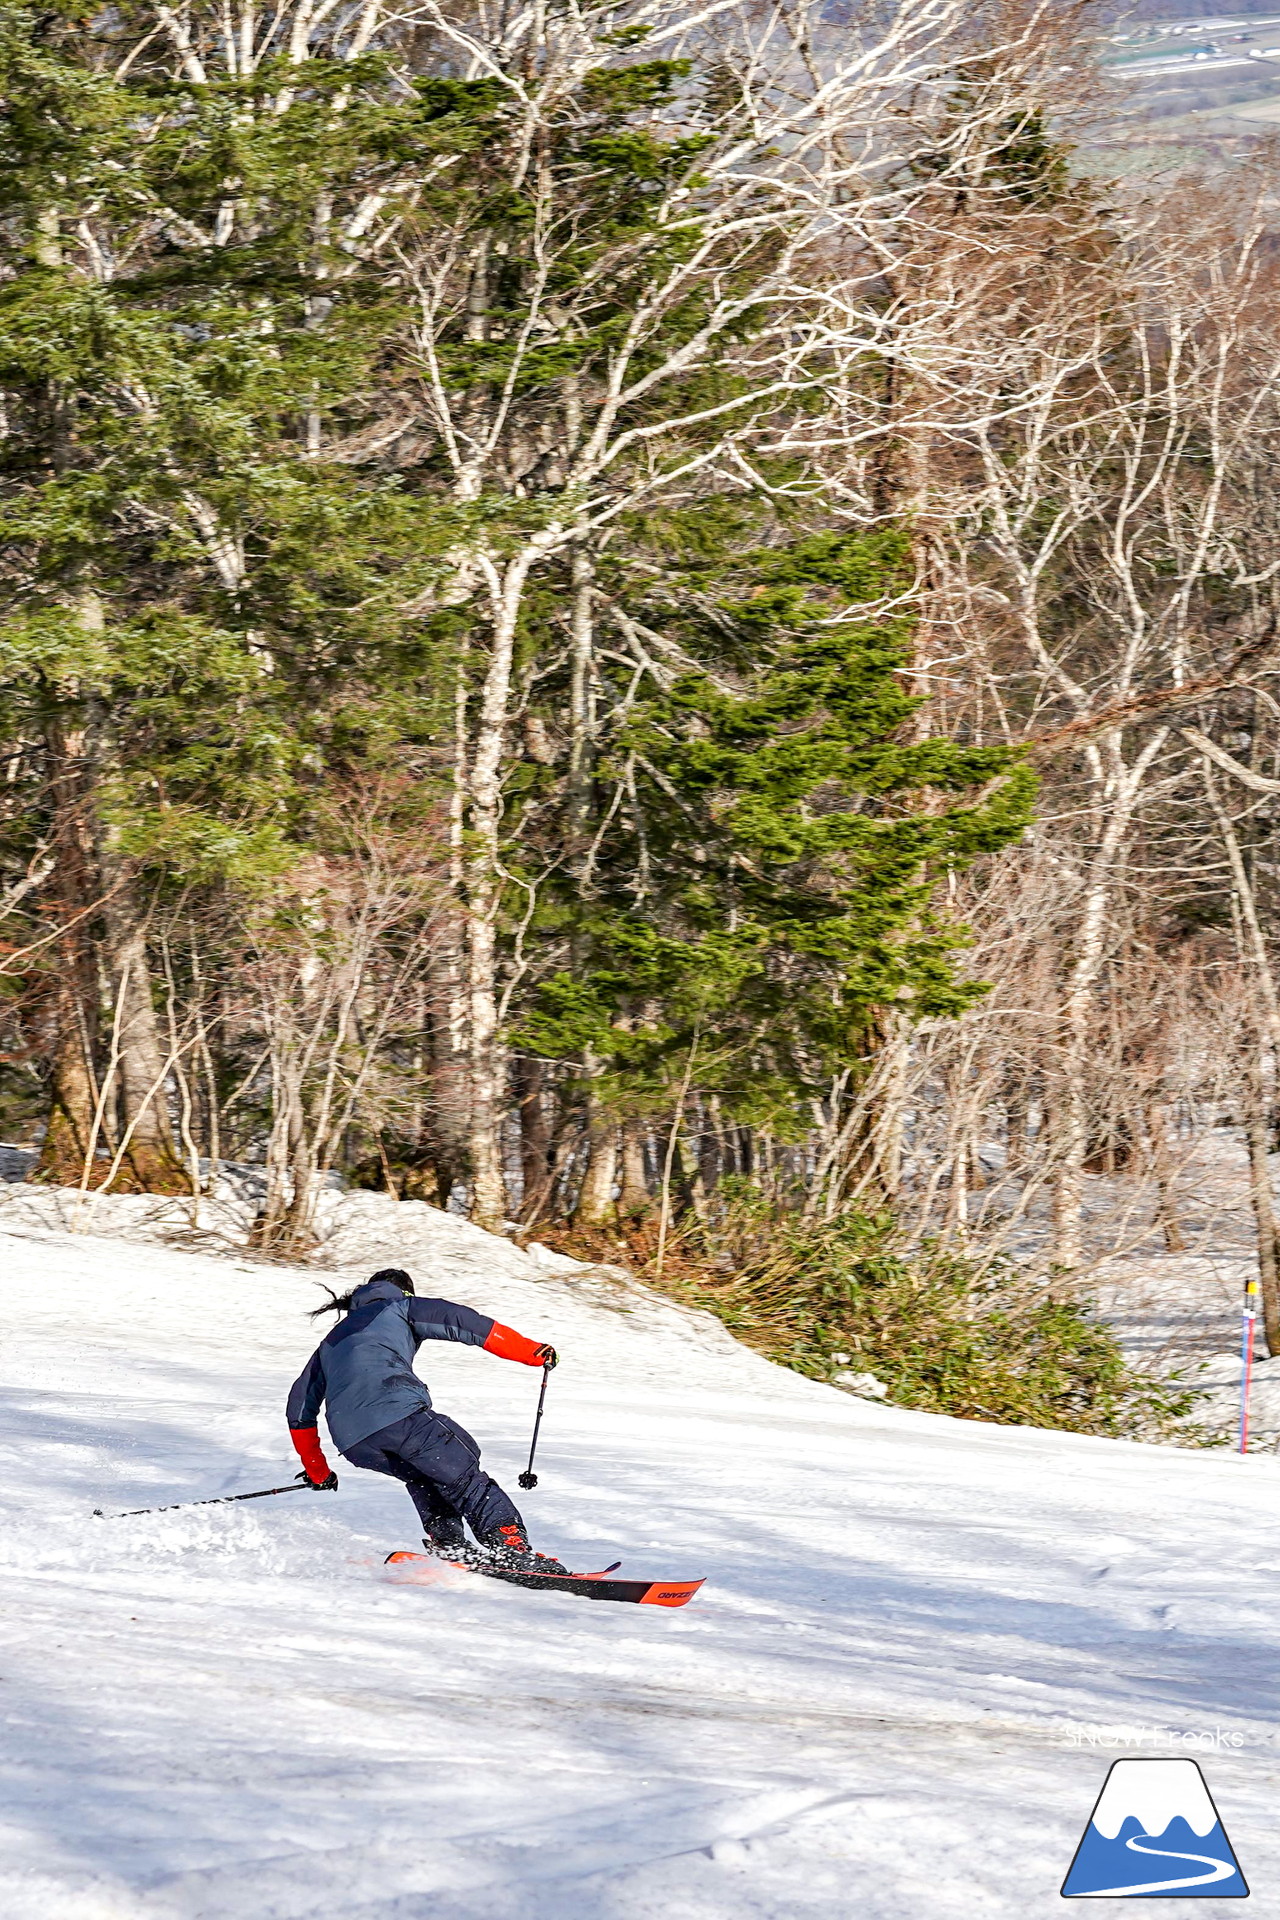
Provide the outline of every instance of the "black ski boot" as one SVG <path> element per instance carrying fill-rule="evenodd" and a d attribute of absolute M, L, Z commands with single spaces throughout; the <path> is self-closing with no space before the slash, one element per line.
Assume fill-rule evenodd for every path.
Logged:
<path fill-rule="evenodd" d="M 469 1542 L 464 1525 L 460 1519 L 443 1517 L 432 1524 L 431 1532 L 424 1535 L 423 1544 L 427 1551 L 448 1559 L 461 1559 L 474 1552 Z"/>
<path fill-rule="evenodd" d="M 511 1524 L 493 1529 L 478 1538 L 490 1564 L 507 1571 L 540 1574 L 567 1574 L 570 1570 L 557 1560 L 533 1551 L 522 1525 Z"/>

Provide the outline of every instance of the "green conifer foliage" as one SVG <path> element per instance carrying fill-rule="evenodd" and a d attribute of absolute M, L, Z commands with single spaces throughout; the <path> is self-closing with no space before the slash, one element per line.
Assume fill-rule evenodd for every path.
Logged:
<path fill-rule="evenodd" d="M 941 879 L 1018 835 L 1027 820 L 1035 781 L 1007 750 L 909 737 L 916 700 L 905 685 L 912 637 L 908 617 L 874 611 L 902 595 L 907 544 L 902 534 L 774 529 L 776 544 L 743 546 L 709 536 L 706 514 L 663 523 L 668 555 L 659 584 L 623 577 L 631 617 L 684 663 L 663 688 L 654 680 L 621 721 L 596 774 L 602 793 L 625 767 L 628 794 L 601 826 L 590 886 L 562 893 L 560 928 L 584 963 L 546 982 L 521 1034 L 527 1044 L 558 1059 L 588 1050 L 612 1063 L 613 1087 L 626 1107 L 669 1105 L 672 1081 L 698 1039 L 697 1086 L 720 1094 L 734 1115 L 794 1136 L 811 1124 L 812 1101 L 827 1097 L 834 1077 L 872 1051 L 876 1010 L 895 1005 L 914 1017 L 955 1015 L 983 991 L 954 967 L 965 931 L 930 907 Z"/>
<path fill-rule="evenodd" d="M 7 429 L 0 450 L 0 543 L 8 593 L 0 633 L 0 690 L 6 739 L 17 742 L 6 827 L 14 846 L 77 848 L 55 864 L 56 910 L 71 931 L 50 945 L 21 914 L 9 943 L 34 948 L 29 965 L 10 969 L 67 1073 L 44 1158 L 50 1178 L 79 1178 L 95 1062 L 101 1067 L 120 986 L 122 1062 L 153 1082 L 160 1013 L 140 931 L 177 892 L 214 887 L 260 889 L 291 864 L 311 835 L 316 789 L 397 741 L 408 687 L 430 709 L 435 649 L 416 609 L 456 531 L 446 504 L 412 497 L 394 474 L 352 458 L 350 444 L 379 427 L 378 369 L 405 310 L 349 233 L 361 207 L 389 198 L 458 132 L 433 133 L 438 108 L 389 79 L 385 57 L 334 47 L 299 68 L 270 51 L 254 65 L 177 60 L 146 8 L 97 17 L 8 10 L 0 37 L 0 377 Z M 169 1165 L 164 1095 L 154 1093 L 119 1179 L 179 1186 L 186 1176 Z"/>
<path fill-rule="evenodd" d="M 10 10 L 0 41 L 0 81 L 11 109 L 0 142 L 0 372 L 9 426 L 0 463 L 0 527 L 10 590 L 0 690 L 23 751 L 14 836 L 81 847 L 59 866 L 60 912 L 77 933 L 41 952 L 77 989 L 52 1020 L 102 1053 L 115 983 L 145 963 L 142 929 L 158 903 L 217 889 L 261 893 L 322 835 L 323 799 L 372 762 L 454 763 L 452 893 L 466 936 L 443 965 L 455 1033 L 469 1024 L 469 1135 L 452 1159 L 487 1222 L 502 1219 L 503 1026 L 557 1060 L 584 1059 L 613 1109 L 658 1109 L 697 1044 L 700 1083 L 779 1130 L 802 1128 L 813 1100 L 866 1055 L 878 1008 L 945 1015 L 973 997 L 952 966 L 961 932 L 929 912 L 937 880 L 1020 830 L 1028 778 L 997 751 L 911 738 L 908 622 L 882 610 L 906 591 L 899 535 L 852 535 L 827 516 L 815 473 L 761 452 L 758 489 L 741 460 L 781 430 L 803 437 L 845 375 L 824 345 L 805 317 L 831 252 L 830 222 L 807 196 L 835 109 L 759 68 L 753 107 L 711 47 L 669 58 L 613 16 L 533 23 L 509 52 L 464 74 L 452 43 L 335 12 L 321 32 L 305 9 L 224 20 L 129 4 L 102 17 Z M 667 651 L 606 714 L 565 716 L 619 638 L 646 628 Z M 84 1088 L 67 1060 L 67 1140 L 49 1170 L 63 1177 L 84 1145 Z M 570 600 L 598 630 L 570 669 L 561 655 Z M 107 994 L 89 991 L 86 946 L 105 949 Z M 522 758 L 514 745 L 526 718 L 549 743 Z M 773 485 L 805 505 L 787 516 L 763 505 Z M 147 982 L 126 1025 L 147 1027 Z M 852 77 L 841 112 L 864 111 Z"/>

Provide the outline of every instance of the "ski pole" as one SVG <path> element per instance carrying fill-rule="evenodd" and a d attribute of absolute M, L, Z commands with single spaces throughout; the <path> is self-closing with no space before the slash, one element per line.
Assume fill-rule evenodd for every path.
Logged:
<path fill-rule="evenodd" d="M 519 1484 L 522 1489 L 528 1490 L 537 1487 L 538 1477 L 533 1471 L 533 1463 L 545 1399 L 550 1368 L 544 1364 L 543 1378 L 531 1441 L 528 1468 L 519 1475 Z"/>
<path fill-rule="evenodd" d="M 310 1489 L 317 1490 L 310 1481 L 300 1476 L 298 1479 L 284 1486 L 236 1495 L 218 1497 L 109 1514 L 100 1509 L 93 1510 L 94 1517 L 128 1517 L 211 1504 L 224 1504 Z"/>
<path fill-rule="evenodd" d="M 1257 1314 L 1258 1279 L 1250 1278 L 1246 1284 L 1242 1326 L 1242 1352 L 1241 1407 L 1238 1451 L 1243 1454 L 1247 1450 L 1249 1402 L 1253 1361 L 1254 1336 Z"/>

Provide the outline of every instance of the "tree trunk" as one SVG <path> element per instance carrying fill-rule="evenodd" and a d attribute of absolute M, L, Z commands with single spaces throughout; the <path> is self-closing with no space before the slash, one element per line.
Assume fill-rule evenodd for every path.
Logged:
<path fill-rule="evenodd" d="M 616 1124 L 593 1100 L 588 1119 L 588 1159 L 574 1214 L 574 1225 L 586 1228 L 602 1228 L 612 1223 L 614 1216 L 613 1192 L 618 1158 Z"/>
<path fill-rule="evenodd" d="M 582 1144 L 581 1110 L 575 1107 L 563 1104 L 553 1127 L 550 1174 L 545 1212 L 550 1217 L 567 1217 L 567 1208 L 563 1205 L 573 1187 L 573 1168 Z"/>
<path fill-rule="evenodd" d="M 470 1167 L 470 1217 L 477 1224 L 492 1231 L 501 1231 L 507 1214 L 505 1181 L 502 1167 L 501 1126 L 505 1074 L 497 1011 L 496 889 L 481 859 L 477 861 L 478 875 L 472 890 L 473 917 L 471 927 L 469 978 L 471 1023 L 470 1048 L 471 1085 L 468 1148 Z"/>
<path fill-rule="evenodd" d="M 677 1138 L 674 1157 L 683 1200 L 700 1224 L 705 1224 L 709 1212 L 700 1156 L 695 1145 L 688 1141 L 686 1131 L 683 1126 Z"/>
<path fill-rule="evenodd" d="M 287 1137 L 290 1196 L 278 1240 L 286 1252 L 295 1254 L 307 1251 L 316 1244 L 315 1220 L 318 1198 L 323 1185 L 322 1156 L 327 1147 L 328 1119 L 309 1080 L 303 1062 L 315 1058 L 306 1044 L 291 1083 Z M 309 985 L 304 988 L 304 1013 L 313 1034 L 319 1017 L 309 1002 Z"/>
<path fill-rule="evenodd" d="M 97 1009 L 88 949 L 89 923 L 85 915 L 93 900 L 84 785 L 84 736 L 66 735 L 54 724 L 45 737 L 53 805 L 53 844 L 56 860 L 52 876 L 53 906 L 62 930 L 54 947 L 56 962 L 51 999 L 54 1030 L 50 1098 L 45 1137 L 33 1180 L 54 1185 L 80 1185 L 92 1134 L 96 1095 L 92 1065 Z"/>
<path fill-rule="evenodd" d="M 584 1061 L 587 1074 L 587 1162 L 574 1213 L 574 1226 L 595 1230 L 609 1225 L 614 1219 L 613 1190 L 617 1164 L 617 1123 L 596 1098 L 594 1086 L 600 1070 L 598 1062 L 588 1052 Z"/>
<path fill-rule="evenodd" d="M 471 1076 L 468 1137 L 472 1220 L 489 1230 L 500 1231 L 508 1214 L 502 1161 L 501 1128 L 505 1082 L 505 1062 L 499 1027 L 497 926 L 501 888 L 502 773 L 511 684 L 515 632 L 525 582 L 535 554 L 527 549 L 500 572 L 491 562 L 488 569 L 492 609 L 492 638 L 468 783 L 473 850 L 467 866 L 469 1048 Z"/>
<path fill-rule="evenodd" d="M 1010 1173 L 1020 1172 L 1027 1165 L 1028 1149 L 1028 1103 L 1026 1081 L 1019 1077 L 1006 1080 L 1005 1102 L 1006 1122 L 1006 1171 Z"/>
<path fill-rule="evenodd" d="M 553 1174 L 551 1131 L 544 1102 L 545 1065 L 539 1060 L 520 1055 L 514 1063 L 515 1088 L 519 1112 L 523 1195 L 520 1216 L 523 1224 L 532 1225 L 544 1216 L 549 1203 Z"/>
<path fill-rule="evenodd" d="M 454 1185 L 469 1181 L 470 1095 L 469 1001 L 465 923 L 465 822 L 468 784 L 467 679 L 465 654 L 457 663 L 455 677 L 453 762 L 449 817 L 449 872 L 451 897 L 456 907 L 441 929 L 429 959 L 431 1075 L 429 1113 L 424 1130 L 441 1206 L 447 1208 Z"/>
<path fill-rule="evenodd" d="M 621 1172 L 621 1191 L 618 1202 L 618 1211 L 623 1218 L 639 1218 L 648 1212 L 652 1204 L 646 1173 L 645 1154 L 645 1123 L 637 1118 L 625 1122 L 622 1133 Z"/>
<path fill-rule="evenodd" d="M 1268 1126 L 1261 1060 L 1256 1047 L 1250 1051 L 1244 1077 L 1245 1129 L 1250 1168 L 1250 1195 L 1255 1221 L 1265 1335 L 1269 1356 L 1280 1355 L 1280 1248 L 1268 1161 Z"/>
<path fill-rule="evenodd" d="M 702 1124 L 698 1144 L 698 1151 L 703 1187 L 708 1197 L 715 1193 L 725 1170 L 726 1158 L 718 1097 L 712 1095 L 700 1103 L 702 1111 Z"/>
<path fill-rule="evenodd" d="M 968 1179 L 970 1160 L 968 1140 L 961 1138 L 952 1148 L 950 1164 L 950 1183 L 942 1236 L 944 1240 L 955 1240 L 963 1244 L 966 1238 L 969 1220 L 968 1197 Z"/>
<path fill-rule="evenodd" d="M 883 1035 L 884 1060 L 874 1122 L 874 1147 L 879 1189 L 888 1205 L 894 1205 L 900 1196 L 911 1046 L 911 1024 L 904 1014 L 895 1012 L 886 1016 L 887 1031 Z"/>
<path fill-rule="evenodd" d="M 317 1204 L 324 1182 L 314 1163 L 314 1157 L 304 1142 L 295 1154 L 292 1165 L 292 1193 L 279 1240 L 285 1250 L 294 1254 L 308 1251 L 317 1244 L 316 1223 Z"/>
<path fill-rule="evenodd" d="M 117 1189 L 164 1194 L 192 1192 L 191 1179 L 177 1152 L 169 1110 L 167 1085 L 171 1069 L 155 1005 L 146 942 L 146 919 L 133 870 L 118 852 L 119 829 L 97 821 L 97 865 L 102 880 L 105 947 L 114 997 L 118 1003 L 118 1058 L 121 1140 L 127 1143 L 116 1183 Z M 78 594 L 78 622 L 88 632 L 101 632 L 106 622 L 103 606 L 95 591 L 87 586 Z M 100 710 L 96 726 L 100 752 L 99 773 L 106 773 L 117 759 L 109 716 Z"/>
<path fill-rule="evenodd" d="M 78 987 L 77 970 L 64 962 L 59 973 L 54 998 L 55 1039 L 47 1126 L 38 1163 L 31 1180 L 54 1185 L 76 1186 L 83 1180 L 92 1129 L 96 1098 L 86 1056 L 84 1025 L 85 1004 Z"/>
<path fill-rule="evenodd" d="M 1057 1162 L 1053 1195 L 1054 1265 L 1069 1270 L 1079 1266 L 1083 1253 L 1083 1209 L 1085 1166 L 1089 1147 L 1088 1068 L 1093 1042 L 1094 991 L 1103 965 L 1108 915 L 1113 894 L 1115 861 L 1126 832 L 1141 775 L 1150 757 L 1150 742 L 1137 767 L 1110 784 L 1105 828 L 1096 852 L 1080 918 L 1073 957 L 1065 979 L 1060 1009 L 1054 1149 Z M 1112 756 L 1119 761 L 1119 742 L 1111 741 Z"/>
<path fill-rule="evenodd" d="M 121 1170 L 128 1177 L 116 1180 L 117 1189 L 167 1194 L 191 1192 L 191 1180 L 175 1149 L 167 1095 L 168 1064 L 153 997 L 142 912 L 132 880 L 123 873 L 108 845 L 102 863 L 108 894 L 104 908 L 108 955 L 115 985 L 120 997 L 119 1047 L 122 1135 L 130 1136 Z"/>
<path fill-rule="evenodd" d="M 220 1112 L 217 1074 L 208 1036 L 208 1028 L 205 1017 L 204 986 L 201 976 L 198 948 L 193 930 L 191 941 L 192 974 L 197 1002 L 197 1036 L 201 1071 L 204 1145 L 209 1167 L 207 1191 L 216 1194 L 221 1162 Z"/>
<path fill-rule="evenodd" d="M 445 929 L 442 938 L 431 954 L 430 1073 L 423 1129 L 426 1155 L 432 1166 L 441 1206 L 447 1206 L 454 1185 L 466 1182 L 469 1173 L 468 1148 L 470 1117 L 469 1082 L 469 1053 L 466 1030 L 465 957 L 458 924 Z"/>
<path fill-rule="evenodd" d="M 593 569 L 589 555 L 580 548 L 574 550 L 572 565 L 572 591 L 570 689 L 570 743 L 567 788 L 568 835 L 571 852 L 571 870 L 581 885 L 587 878 L 585 867 L 589 847 L 594 749 L 593 638 Z"/>
<path fill-rule="evenodd" d="M 1152 1165 L 1158 1191 L 1158 1217 L 1167 1251 L 1178 1253 L 1186 1250 L 1176 1206 L 1174 1175 L 1168 1145 L 1166 1117 L 1162 1101 L 1157 1097 L 1147 1102 L 1145 1115 L 1148 1135 L 1151 1145 Z"/>
<path fill-rule="evenodd" d="M 1244 1080 L 1245 1128 L 1250 1164 L 1250 1191 L 1255 1219 L 1265 1335 L 1270 1357 L 1280 1356 L 1280 1253 L 1268 1161 L 1270 1125 L 1264 1086 L 1262 1032 L 1269 1032 L 1274 1057 L 1280 1064 L 1280 1001 L 1253 893 L 1234 827 L 1218 796 L 1208 758 L 1202 758 L 1202 773 L 1210 805 L 1218 824 L 1231 867 L 1236 910 L 1235 921 L 1237 945 L 1242 961 L 1251 965 L 1258 1015 L 1254 1034 L 1250 1034 Z"/>
<path fill-rule="evenodd" d="M 271 1092 L 272 1123 L 265 1156 L 266 1190 L 262 1209 L 254 1223 L 253 1236 L 254 1243 L 267 1248 L 277 1244 L 287 1215 L 291 1191 L 290 1174 L 291 1146 L 300 1128 L 299 1100 L 293 1068 L 294 1050 L 290 1043 L 291 1037 L 280 1032 L 268 1009 L 268 1030 L 271 1040 L 272 1087 Z"/>

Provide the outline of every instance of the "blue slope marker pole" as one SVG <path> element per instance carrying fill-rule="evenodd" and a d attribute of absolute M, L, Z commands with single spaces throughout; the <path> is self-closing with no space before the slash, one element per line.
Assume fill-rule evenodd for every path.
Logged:
<path fill-rule="evenodd" d="M 1256 1325 L 1259 1284 L 1257 1278 L 1250 1278 L 1246 1284 L 1242 1320 L 1242 1349 L 1241 1407 L 1238 1450 L 1242 1455 L 1247 1449 L 1249 1402 L 1253 1361 L 1254 1331 Z"/>

